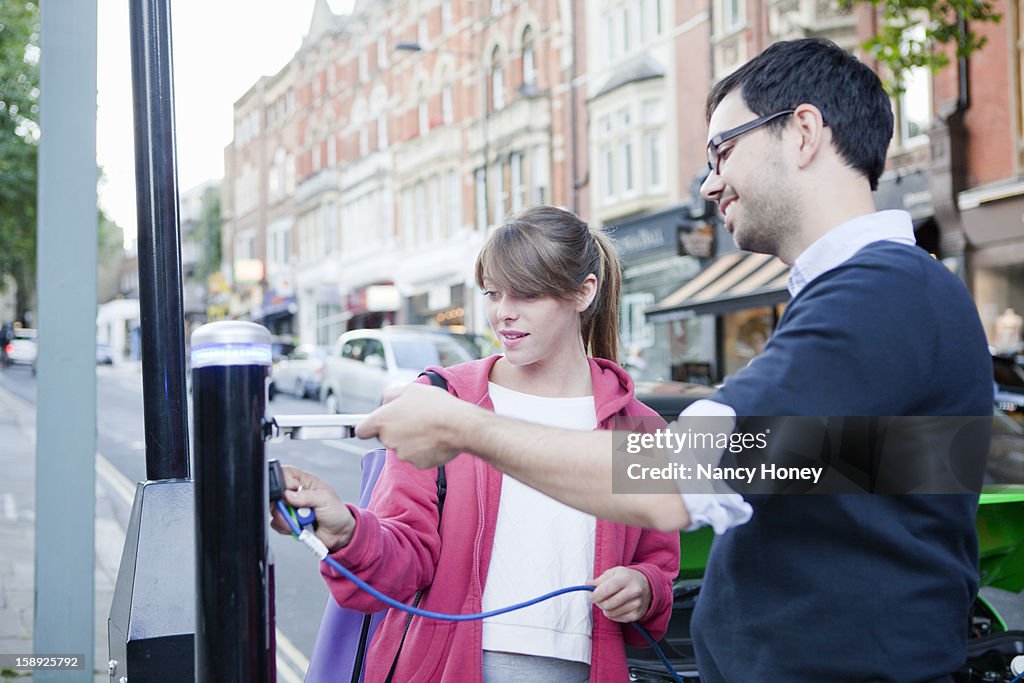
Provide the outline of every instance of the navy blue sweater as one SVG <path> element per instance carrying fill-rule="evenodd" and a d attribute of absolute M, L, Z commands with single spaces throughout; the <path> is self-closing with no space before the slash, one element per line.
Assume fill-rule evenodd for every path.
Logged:
<path fill-rule="evenodd" d="M 751 496 L 753 519 L 716 539 L 692 624 L 702 681 L 804 681 L 811 683 L 846 681 L 930 681 L 953 672 L 964 662 L 969 608 L 977 590 L 976 495 L 885 495 L 881 494 Z M 733 407 L 739 415 L 808 415 L 819 416 L 992 415 L 991 360 L 975 306 L 961 282 L 921 249 L 889 242 L 869 244 L 841 266 L 818 277 L 794 298 L 762 355 L 728 381 L 714 399 Z"/>

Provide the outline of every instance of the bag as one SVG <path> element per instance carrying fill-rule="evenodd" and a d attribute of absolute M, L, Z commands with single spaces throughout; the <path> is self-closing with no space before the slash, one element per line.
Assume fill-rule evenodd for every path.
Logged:
<path fill-rule="evenodd" d="M 361 683 L 365 668 L 365 653 L 376 630 L 387 613 L 387 609 L 368 614 L 339 606 L 333 597 L 329 597 L 324 612 L 305 679 L 305 683 Z M 373 490 L 386 461 L 386 448 L 377 448 L 366 453 L 361 460 L 362 475 L 358 507 L 363 508 L 368 507 Z M 439 524 L 447 488 L 445 470 L 442 466 L 437 468 L 438 506 Z M 435 372 L 424 372 L 433 385 L 447 390 L 447 381 Z M 401 644 L 391 667 L 392 673 L 401 650 Z M 418 604 L 422 594 L 420 590 L 414 599 L 413 605 Z M 412 614 L 405 623 L 407 631 Z"/>

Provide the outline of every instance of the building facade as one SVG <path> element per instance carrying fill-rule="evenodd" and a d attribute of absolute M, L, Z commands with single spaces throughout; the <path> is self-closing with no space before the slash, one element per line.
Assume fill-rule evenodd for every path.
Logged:
<path fill-rule="evenodd" d="M 474 259 L 489 229 L 510 213 L 533 203 L 567 203 L 572 184 L 562 169 L 571 151 L 569 91 L 564 87 L 572 62 L 572 3 L 447 0 L 358 2 L 351 15 L 334 15 L 325 0 L 318 0 L 305 41 L 292 60 L 275 75 L 261 79 L 235 105 L 235 139 L 225 151 L 223 246 L 232 295 L 231 316 L 258 320 L 274 332 L 325 345 L 347 329 L 397 323 L 420 323 L 483 331 L 486 325 L 471 276 Z"/>
<path fill-rule="evenodd" d="M 705 96 L 711 86 L 776 40 L 824 35 L 884 72 L 858 47 L 879 29 L 881 18 L 874 8 L 845 9 L 837 0 L 597 0 L 590 2 L 523 0 L 394 0 L 356 3 L 351 15 L 334 15 L 325 0 L 317 1 L 306 38 L 295 56 L 276 74 L 260 79 L 235 105 L 235 138 L 225 151 L 226 174 L 222 189 L 224 286 L 230 293 L 229 316 L 253 319 L 296 341 L 330 344 L 345 329 L 411 322 L 485 333 L 486 322 L 471 270 L 487 232 L 511 213 L 538 202 L 564 206 L 613 234 L 624 270 L 622 312 L 623 357 L 640 377 L 716 382 L 749 362 L 770 335 L 788 299 L 784 263 L 736 251 L 715 210 L 697 194 L 706 172 Z M 1006 22 L 979 28 L 990 42 L 967 63 L 936 75 L 919 70 L 906 74 L 906 91 L 892 100 L 897 127 L 875 203 L 911 212 L 919 244 L 964 278 L 974 293 L 991 339 L 997 335 L 996 318 L 1010 308 L 1024 311 L 1024 256 L 1022 156 L 1020 1 L 1000 0 Z"/>

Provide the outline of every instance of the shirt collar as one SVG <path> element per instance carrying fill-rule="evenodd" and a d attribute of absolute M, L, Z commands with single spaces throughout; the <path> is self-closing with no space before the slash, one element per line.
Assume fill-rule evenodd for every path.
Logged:
<path fill-rule="evenodd" d="M 813 243 L 799 255 L 793 264 L 788 282 L 788 288 L 792 297 L 796 297 L 799 292 L 816 278 L 841 265 L 851 258 L 861 249 L 869 244 L 880 241 L 889 241 L 910 245 L 916 244 L 912 220 L 908 212 L 896 210 L 886 210 L 855 218 L 832 229 Z"/>

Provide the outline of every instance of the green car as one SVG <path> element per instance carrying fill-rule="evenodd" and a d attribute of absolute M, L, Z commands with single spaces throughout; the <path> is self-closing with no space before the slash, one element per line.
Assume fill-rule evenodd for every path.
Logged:
<path fill-rule="evenodd" d="M 976 521 L 979 543 L 979 568 L 980 586 L 1018 593 L 1024 592 L 1024 431 L 1018 423 L 996 409 L 984 488 L 981 496 Z M 710 528 L 705 527 L 695 532 L 681 534 L 680 571 L 674 587 L 675 602 L 668 632 L 659 644 L 682 680 L 692 683 L 699 681 L 689 630 L 689 621 L 701 584 L 714 536 Z M 1008 683 L 1016 680 L 1009 665 L 1014 657 L 1024 654 L 1024 631 L 1010 630 L 1000 613 L 982 594 L 975 599 L 969 626 L 968 661 L 956 678 L 958 683 Z M 674 382 L 637 382 L 636 396 L 670 422 L 689 403 L 708 396 L 714 391 L 709 387 Z M 672 680 L 651 650 L 626 648 L 631 680 L 653 683 Z"/>

